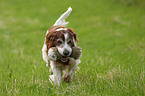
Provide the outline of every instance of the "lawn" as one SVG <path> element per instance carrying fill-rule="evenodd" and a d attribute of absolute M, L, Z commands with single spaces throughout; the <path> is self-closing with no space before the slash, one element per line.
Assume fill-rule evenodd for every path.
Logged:
<path fill-rule="evenodd" d="M 0 3 L 0 96 L 9 96 L 13 95 L 20 96 L 38 96 L 36 95 L 45 96 L 56 96 L 54 95 L 63 96 L 69 95 L 82 96 L 111 95 L 120 96 L 144 96 L 145 94 L 145 49 L 145 2 L 141 0 L 82 0 L 84 1 L 78 0 L 22 0 L 1 0 Z M 82 47 L 83 53 L 81 60 L 82 61 L 79 65 L 80 68 L 75 75 L 73 81 L 69 83 L 62 82 L 60 89 L 52 85 L 49 81 L 49 68 L 45 66 L 45 63 L 42 58 L 42 54 L 41 50 L 43 45 L 46 32 L 47 29 L 52 26 L 57 19 L 62 13 L 66 11 L 69 6 L 71 6 L 73 10 L 71 14 L 66 20 L 70 22 L 67 26 L 74 29 L 78 36 L 79 40 L 78 46 Z"/>

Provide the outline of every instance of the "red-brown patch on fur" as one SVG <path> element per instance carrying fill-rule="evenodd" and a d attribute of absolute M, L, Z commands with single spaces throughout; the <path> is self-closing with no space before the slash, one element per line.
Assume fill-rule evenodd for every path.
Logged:
<path fill-rule="evenodd" d="M 45 42 L 47 46 L 47 54 L 49 49 L 49 48 L 54 47 L 56 46 L 56 42 L 54 42 L 55 39 L 62 38 L 62 34 L 60 34 L 60 32 L 56 32 L 55 30 L 59 28 L 65 28 L 64 26 L 56 25 L 57 26 L 53 26 L 48 29 L 49 33 L 47 35 L 46 33 L 46 38 Z M 70 33 L 70 35 L 74 37 L 75 41 L 79 42 L 78 41 L 77 36 L 75 32 L 74 33 L 73 29 L 69 28 L 67 28 L 68 29 L 63 31 L 62 29 L 62 33 L 64 32 L 65 34 L 66 32 Z M 74 44 L 73 40 L 71 43 L 72 47 Z"/>
<path fill-rule="evenodd" d="M 60 37 L 59 35 L 61 34 L 58 34 L 58 36 L 56 36 L 56 31 L 55 30 L 59 28 L 66 28 L 64 26 L 56 25 L 57 26 L 53 26 L 48 29 L 49 33 L 48 31 L 48 34 L 46 34 L 46 38 L 45 42 L 47 46 L 47 54 L 49 49 L 49 48 L 54 47 L 56 44 L 57 43 L 52 41 L 57 37 Z"/>
<path fill-rule="evenodd" d="M 76 42 L 77 41 L 78 42 L 79 41 L 76 34 L 73 30 L 74 29 L 68 28 L 67 27 L 67 31 L 68 29 L 74 38 Z"/>
<path fill-rule="evenodd" d="M 73 37 L 75 41 L 78 41 L 76 33 L 70 28 L 67 28 L 67 30 L 54 31 L 59 28 L 66 28 L 64 26 L 60 26 L 56 25 L 58 26 L 53 26 L 47 30 L 49 31 L 47 35 L 46 33 L 46 38 L 45 42 L 47 46 L 47 52 L 45 53 L 48 53 L 48 50 L 52 47 L 60 46 L 59 45 L 57 41 L 58 39 L 64 41 L 65 40 L 64 33 L 68 33 L 69 37 L 69 38 L 71 41 L 70 46 L 73 47 L 74 45 Z M 69 65 L 69 59 L 67 62 L 63 62 L 60 60 L 56 61 L 60 64 L 67 65 Z"/>

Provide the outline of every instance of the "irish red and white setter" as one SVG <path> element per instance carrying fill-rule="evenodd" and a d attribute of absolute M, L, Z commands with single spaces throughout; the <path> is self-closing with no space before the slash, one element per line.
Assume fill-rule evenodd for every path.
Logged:
<path fill-rule="evenodd" d="M 81 61 L 80 62 L 80 58 L 76 59 L 72 58 L 66 58 L 69 57 L 71 55 L 72 51 L 72 47 L 77 46 L 77 41 L 78 41 L 76 33 L 70 28 L 66 28 L 66 26 L 68 23 L 69 22 L 65 22 L 65 18 L 67 18 L 70 14 L 72 10 L 72 9 L 70 6 L 67 11 L 62 15 L 60 17 L 55 23 L 52 27 L 49 28 L 46 34 L 45 41 L 42 50 L 42 55 L 44 60 L 47 64 L 47 66 L 50 66 L 50 79 L 48 79 L 52 82 L 50 83 L 57 84 L 59 87 L 62 80 L 63 80 L 68 82 L 72 80 L 75 72 L 78 67 L 77 66 Z M 52 48 L 52 47 L 56 47 L 58 51 L 64 58 L 63 58 L 59 61 L 60 62 L 56 61 L 57 57 L 55 54 L 53 49 Z M 81 57 L 81 55 L 79 56 Z"/>

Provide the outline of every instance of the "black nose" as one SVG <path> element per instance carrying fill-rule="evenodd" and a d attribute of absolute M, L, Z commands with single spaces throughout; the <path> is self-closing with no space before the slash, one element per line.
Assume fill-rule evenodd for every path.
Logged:
<path fill-rule="evenodd" d="M 69 52 L 69 51 L 66 50 L 62 53 L 66 56 L 68 56 Z"/>

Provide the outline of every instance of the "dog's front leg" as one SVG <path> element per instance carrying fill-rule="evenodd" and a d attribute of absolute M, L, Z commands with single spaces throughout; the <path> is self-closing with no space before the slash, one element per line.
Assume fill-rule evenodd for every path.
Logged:
<path fill-rule="evenodd" d="M 62 68 L 55 63 L 57 62 L 51 61 L 50 62 L 51 68 L 53 73 L 54 74 L 49 76 L 52 81 L 59 86 L 60 86 L 60 84 L 62 80 Z"/>
<path fill-rule="evenodd" d="M 54 67 L 53 71 L 55 79 L 55 82 L 57 82 L 57 84 L 59 87 L 62 80 L 62 69 L 58 67 Z"/>
<path fill-rule="evenodd" d="M 56 54 L 52 48 L 51 47 L 48 51 L 48 57 L 52 64 L 52 61 L 54 64 L 54 60 L 55 62 L 57 58 Z M 50 72 L 49 70 L 50 74 L 53 74 L 52 69 L 52 67 L 50 67 Z M 52 78 L 54 77 L 52 76 L 51 76 Z"/>

